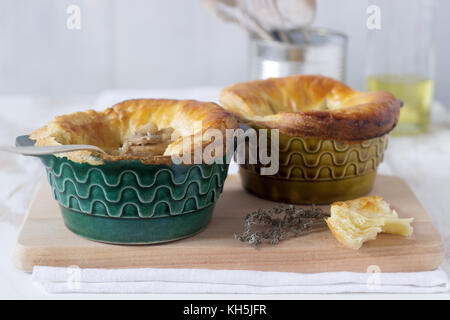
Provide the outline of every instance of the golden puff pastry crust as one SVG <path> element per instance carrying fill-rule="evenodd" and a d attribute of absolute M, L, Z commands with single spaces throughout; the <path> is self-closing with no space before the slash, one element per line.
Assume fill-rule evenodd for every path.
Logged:
<path fill-rule="evenodd" d="M 75 162 L 96 165 L 103 164 L 105 160 L 109 161 L 132 160 L 139 160 L 147 164 L 172 164 L 172 155 L 182 155 L 187 148 L 183 143 L 183 138 L 191 137 L 186 140 L 191 142 L 190 151 L 194 150 L 194 143 L 201 141 L 203 147 L 211 143 L 210 139 L 205 141 L 205 131 L 209 129 L 219 130 L 225 137 L 225 130 L 238 128 L 237 119 L 231 114 L 214 103 L 202 102 L 191 100 L 144 99 L 125 101 L 101 112 L 91 110 L 57 117 L 45 126 L 39 129 L 30 135 L 31 139 L 36 141 L 36 146 L 42 146 L 76 144 L 85 144 L 98 146 L 108 154 L 100 154 L 87 151 L 73 152 L 59 155 Z M 149 127 L 150 124 L 163 131 L 168 127 L 173 134 L 170 143 L 164 148 L 165 152 L 159 156 L 152 156 L 119 154 L 126 139 L 144 127 Z M 202 140 L 193 140 L 198 137 Z"/>
<path fill-rule="evenodd" d="M 352 142 L 359 142 L 382 136 L 393 130 L 398 122 L 401 106 L 401 102 L 388 92 L 365 93 L 356 91 L 338 81 L 318 75 L 306 75 L 274 79 L 262 80 L 236 84 L 224 89 L 221 93 L 220 101 L 224 108 L 238 116 L 241 121 L 273 129 L 279 129 L 282 134 L 327 140 L 332 140 Z"/>

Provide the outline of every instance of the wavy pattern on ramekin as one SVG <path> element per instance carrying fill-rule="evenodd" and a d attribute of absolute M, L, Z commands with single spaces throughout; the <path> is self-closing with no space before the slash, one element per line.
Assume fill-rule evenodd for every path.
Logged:
<path fill-rule="evenodd" d="M 355 144 L 346 144 L 336 141 L 312 139 L 305 139 L 301 137 L 293 137 L 282 135 L 280 137 L 280 168 L 277 174 L 271 177 L 279 179 L 302 181 L 327 181 L 345 179 L 362 176 L 376 171 L 379 165 L 383 160 L 384 151 L 387 149 L 388 136 L 378 138 Z M 246 164 L 241 167 L 259 175 L 262 166 L 259 164 Z"/>
<path fill-rule="evenodd" d="M 47 177 L 50 183 L 54 198 L 64 207 L 87 214 L 116 218 L 156 218 L 187 214 L 214 205 L 222 192 L 228 169 L 228 164 L 177 166 L 145 165 L 139 162 L 131 164 L 127 162 L 122 168 L 116 164 L 112 166 L 107 164 L 94 167 L 87 164 L 78 164 L 65 159 L 52 157 L 46 160 Z"/>

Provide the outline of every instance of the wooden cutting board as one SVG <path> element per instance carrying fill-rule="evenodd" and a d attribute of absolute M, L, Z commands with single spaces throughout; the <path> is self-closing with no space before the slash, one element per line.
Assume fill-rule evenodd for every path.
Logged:
<path fill-rule="evenodd" d="M 408 239 L 400 236 L 381 234 L 377 240 L 367 243 L 358 252 L 345 248 L 336 241 L 329 230 L 287 240 L 276 246 L 267 245 L 257 250 L 234 239 L 234 233 L 242 232 L 244 216 L 258 208 L 272 208 L 275 203 L 257 198 L 244 191 L 237 176 L 230 176 L 226 182 L 225 189 L 216 207 L 212 221 L 208 228 L 196 236 L 181 241 L 159 245 L 135 247 L 108 245 L 86 240 L 72 233 L 64 226 L 57 204 L 51 197 L 50 188 L 46 181 L 42 181 L 37 191 L 19 236 L 13 257 L 15 264 L 18 268 L 30 272 L 35 265 L 68 267 L 76 265 L 82 268 L 187 268 L 274 271 L 309 273 L 341 271 L 366 272 L 369 266 L 378 266 L 382 272 L 408 272 L 434 270 L 442 263 L 444 256 L 444 246 L 440 236 L 424 209 L 406 183 L 397 177 L 379 176 L 373 193 L 383 197 L 396 209 L 401 217 L 415 217 L 413 237 Z"/>

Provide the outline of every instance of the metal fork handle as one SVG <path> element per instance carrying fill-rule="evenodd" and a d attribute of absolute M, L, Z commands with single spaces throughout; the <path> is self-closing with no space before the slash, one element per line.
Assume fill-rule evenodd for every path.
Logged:
<path fill-rule="evenodd" d="M 41 146 L 37 147 L 31 146 L 33 147 L 16 147 L 0 146 L 0 151 L 8 152 L 13 153 L 20 154 L 28 156 L 39 156 L 46 155 L 63 153 L 79 151 L 95 151 L 104 154 L 106 153 L 103 150 L 95 146 L 89 145 L 63 145 L 59 146 Z"/>

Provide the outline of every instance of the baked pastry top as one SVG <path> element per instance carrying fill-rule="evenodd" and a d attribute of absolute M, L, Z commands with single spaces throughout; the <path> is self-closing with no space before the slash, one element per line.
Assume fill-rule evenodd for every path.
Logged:
<path fill-rule="evenodd" d="M 342 83 L 326 77 L 314 75 L 306 75 L 264 80 L 260 80 L 232 85 L 221 92 L 220 101 L 224 108 L 238 116 L 241 121 L 272 129 L 279 129 L 281 134 L 326 140 L 351 141 L 362 141 L 382 136 L 394 129 L 399 119 L 401 104 L 391 93 L 385 92 L 368 93 L 355 91 Z"/>
<path fill-rule="evenodd" d="M 75 162 L 82 163 L 86 162 L 95 165 L 102 164 L 105 160 L 109 161 L 130 160 L 140 160 L 144 163 L 161 164 L 171 164 L 172 155 L 181 155 L 188 150 L 192 153 L 195 145 L 203 148 L 213 142 L 204 134 L 207 129 L 220 130 L 225 137 L 225 129 L 234 129 L 238 127 L 237 121 L 234 116 L 215 104 L 190 100 L 181 101 L 160 99 L 143 99 L 125 101 L 101 112 L 91 110 L 57 117 L 51 122 L 31 134 L 30 138 L 36 141 L 36 146 L 43 146 L 77 144 L 93 145 L 102 149 L 107 154 L 102 154 L 89 151 L 79 151 L 59 155 Z M 186 147 L 186 140 L 190 144 Z"/>

